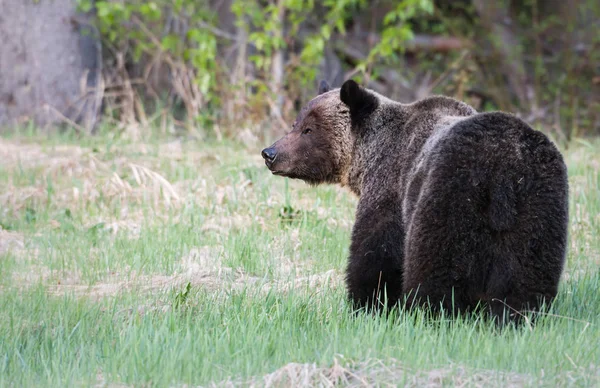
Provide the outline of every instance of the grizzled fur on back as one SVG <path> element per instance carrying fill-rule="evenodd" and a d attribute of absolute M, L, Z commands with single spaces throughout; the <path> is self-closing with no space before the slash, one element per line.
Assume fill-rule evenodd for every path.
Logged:
<path fill-rule="evenodd" d="M 310 183 L 340 183 L 359 196 L 346 276 L 349 297 L 359 307 L 368 306 L 377 308 L 404 300 L 410 305 L 428 305 L 432 310 L 469 311 L 479 304 L 485 305 L 497 316 L 502 316 L 507 305 L 513 312 L 539 308 L 542 302 L 550 303 L 556 294 L 565 259 L 568 215 L 568 188 L 566 168 L 561 155 L 548 138 L 512 115 L 500 112 L 478 113 L 468 105 L 447 97 L 432 97 L 410 104 L 400 104 L 362 87 L 350 80 L 337 90 L 330 91 L 322 83 L 319 96 L 312 100 L 300 114 L 290 133 L 263 152 L 267 166 L 276 174 L 302 179 Z"/>

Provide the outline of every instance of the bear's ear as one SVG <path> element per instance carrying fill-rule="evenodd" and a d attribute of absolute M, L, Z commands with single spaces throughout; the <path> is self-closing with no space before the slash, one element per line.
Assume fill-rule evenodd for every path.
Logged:
<path fill-rule="evenodd" d="M 330 86 L 325 80 L 321 80 L 319 84 L 318 91 L 318 95 L 324 94 L 325 93 L 331 90 Z"/>
<path fill-rule="evenodd" d="M 359 121 L 369 116 L 377 108 L 379 103 L 377 97 L 370 92 L 359 85 L 353 80 L 347 80 L 342 86 L 340 92 L 340 100 L 349 107 L 351 118 L 355 121 Z"/>

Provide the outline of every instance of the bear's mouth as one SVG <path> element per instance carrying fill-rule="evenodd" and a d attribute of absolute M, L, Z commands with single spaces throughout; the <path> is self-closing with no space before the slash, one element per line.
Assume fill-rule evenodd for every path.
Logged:
<path fill-rule="evenodd" d="M 278 170 L 274 170 L 274 161 L 276 160 L 265 160 L 265 164 L 269 170 L 273 173 Z"/>
<path fill-rule="evenodd" d="M 285 176 L 285 171 L 281 170 L 277 170 L 272 168 L 272 166 L 267 165 L 267 166 L 273 175 L 284 176 Z"/>
<path fill-rule="evenodd" d="M 273 163 L 271 163 L 265 162 L 265 163 L 273 175 L 282 176 L 286 176 L 286 171 L 282 170 L 274 169 Z"/>
<path fill-rule="evenodd" d="M 277 160 L 279 155 L 277 154 L 272 160 L 268 160 L 268 159 L 265 160 L 265 164 L 270 171 L 271 171 L 273 175 L 284 175 L 284 171 L 283 170 L 279 170 L 275 168 L 275 164 Z"/>
<path fill-rule="evenodd" d="M 291 177 L 292 173 L 289 167 L 288 161 L 285 157 L 281 158 L 279 152 L 274 158 L 270 159 L 265 159 L 265 164 L 272 174 L 274 175 L 286 177 Z"/>

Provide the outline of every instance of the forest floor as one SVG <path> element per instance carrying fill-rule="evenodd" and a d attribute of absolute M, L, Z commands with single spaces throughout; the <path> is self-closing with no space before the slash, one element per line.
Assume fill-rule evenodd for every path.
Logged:
<path fill-rule="evenodd" d="M 550 313 L 539 316 L 536 325 L 499 330 L 482 320 L 426 319 L 421 312 L 396 312 L 387 316 L 353 315 L 346 302 L 343 278 L 356 199 L 344 190 L 330 186 L 314 187 L 270 175 L 259 156 L 260 145 L 156 139 L 141 143 L 103 136 L 81 139 L 66 135 L 11 134 L 0 138 L 0 386 L 374 386 L 599 386 L 600 376 L 600 142 L 575 141 L 564 151 L 570 174 L 570 249 L 559 295 Z"/>

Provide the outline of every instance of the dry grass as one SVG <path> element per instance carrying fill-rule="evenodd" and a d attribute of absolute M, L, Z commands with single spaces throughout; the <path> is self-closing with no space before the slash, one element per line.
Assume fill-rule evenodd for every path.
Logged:
<path fill-rule="evenodd" d="M 69 145 L 59 145 L 48 147 L 16 140 L 0 139 L 0 155 L 5 171 L 12 171 L 0 194 L 0 208 L 18 213 L 32 206 L 47 205 L 49 200 L 48 189 L 49 181 L 53 186 L 52 206 L 68 209 L 81 215 L 86 229 L 102 223 L 103 229 L 115 235 L 125 232 L 132 240 L 138 238 L 143 225 L 148 223 L 140 207 L 149 205 L 156 221 L 166 221 L 168 209 L 180 209 L 186 204 L 194 203 L 199 206 L 214 205 L 213 212 L 204 221 L 199 230 L 223 235 L 234 229 L 241 230 L 256 224 L 268 231 L 264 216 L 227 211 L 227 203 L 235 200 L 255 203 L 257 208 L 275 208 L 285 202 L 284 197 L 270 196 L 265 203 L 260 201 L 252 181 L 239 172 L 239 183 L 216 181 L 214 176 L 202 173 L 224 165 L 222 153 L 203 150 L 188 150 L 180 140 L 157 144 L 126 144 L 111 156 L 84 147 Z M 0 228 L 0 255 L 12 250 L 18 257 L 28 259 L 30 268 L 23 268 L 13 274 L 14 281 L 24 287 L 51 280 L 53 293 L 71 293 L 95 297 L 109 296 L 136 288 L 155 290 L 181 286 L 186 282 L 211 288 L 221 286 L 234 287 L 256 282 L 257 278 L 223 265 L 222 254 L 214 254 L 211 261 L 185 262 L 179 265 L 181 274 L 150 276 L 131 272 L 104 274 L 102 282 L 97 284 L 82 284 L 81 276 L 75 271 L 68 272 L 52 270 L 37 262 L 35 247 L 25 248 L 25 236 L 21 233 Z M 273 247 L 278 265 L 275 276 L 263 288 L 289 289 L 294 284 L 308 284 L 312 287 L 322 283 L 341 285 L 341 275 L 334 270 L 312 275 L 303 270 L 296 257 L 302 242 L 296 229 L 291 235 L 293 249 L 291 254 L 284 254 L 281 242 L 275 241 Z M 594 233 L 595 225 L 600 224 L 600 212 L 593 218 L 584 203 L 575 203 L 572 215 L 572 250 L 580 250 L 590 261 L 600 265 L 600 254 Z M 573 152 L 568 154 L 568 163 L 578 165 L 582 170 L 599 172 L 600 160 L 589 158 L 587 152 Z M 165 160 L 167 168 L 170 164 L 198 169 L 197 177 L 170 181 L 160 170 L 165 168 Z M 330 217 L 330 209 L 316 205 L 315 210 L 318 217 L 326 220 L 331 228 L 349 229 L 353 221 L 351 217 Z M 571 195 L 576 197 L 585 196 L 590 190 L 589 175 L 575 175 L 571 177 Z M 15 183 L 14 171 L 35 171 L 33 184 Z M 571 279 L 585 274 L 586 269 L 576 265 L 566 268 L 565 279 Z M 246 156 L 247 165 L 261 167 L 263 162 L 257 152 Z M 314 205 L 314 199 L 308 196 L 296 199 L 296 207 L 309 208 Z M 99 204 L 101 211 L 89 217 L 84 210 L 92 204 Z M 51 218 L 45 228 L 59 229 L 62 222 Z M 347 195 L 340 189 L 334 188 L 340 197 Z M 192 250 L 188 257 L 194 257 L 196 251 Z M 118 203 L 118 213 L 113 212 Z M 176 220 L 180 213 L 174 214 Z"/>
<path fill-rule="evenodd" d="M 223 264 L 223 251 L 208 246 L 191 249 L 176 265 L 177 269 L 170 275 L 157 274 L 149 275 L 137 272 L 129 268 L 104 274 L 99 281 L 91 283 L 83 277 L 78 270 L 53 270 L 39 263 L 39 258 L 27 257 L 27 264 L 12 272 L 12 282 L 20 288 L 26 288 L 43 284 L 51 295 L 69 295 L 96 300 L 134 291 L 139 294 L 150 293 L 160 293 L 183 288 L 189 283 L 193 286 L 213 291 L 222 290 L 241 290 L 251 286 L 266 294 L 271 291 L 286 292 L 291 290 L 308 288 L 316 290 L 343 286 L 343 276 L 336 270 L 310 274 L 308 270 L 304 270 L 290 261 L 284 262 L 273 275 L 267 279 L 247 274 L 242 269 L 229 267 Z M 15 240 L 19 249 L 16 255 L 27 255 L 20 240 Z M 0 244 L 2 235 L 0 232 Z"/>
<path fill-rule="evenodd" d="M 447 386 L 462 387 L 520 387 L 533 384 L 534 379 L 530 376 L 521 374 L 484 370 L 475 370 L 459 366 L 453 366 L 425 371 L 421 370 L 416 370 L 403 366 L 401 362 L 392 359 L 385 362 L 378 360 L 370 360 L 358 363 L 336 358 L 331 367 L 320 367 L 313 363 L 302 364 L 298 363 L 290 363 L 271 373 L 242 382 L 223 382 L 213 385 L 217 387 L 260 387 L 273 388 L 296 387 L 377 387 L 420 387 L 434 388 Z"/>

